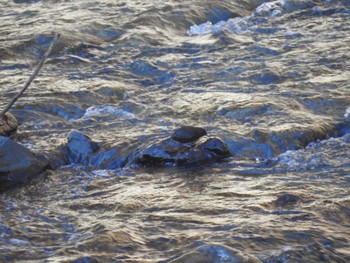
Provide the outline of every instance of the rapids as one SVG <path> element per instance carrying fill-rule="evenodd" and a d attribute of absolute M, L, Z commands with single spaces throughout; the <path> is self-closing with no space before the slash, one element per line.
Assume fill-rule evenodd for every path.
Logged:
<path fill-rule="evenodd" d="M 55 166 L 20 186 L 0 193 L 0 262 L 270 262 L 350 262 L 350 4 L 349 0 L 335 1 L 284 0 L 267 3 L 259 0 L 117 1 L 101 0 L 0 0 L 0 107 L 3 108 L 26 80 L 51 42 L 54 32 L 61 33 L 61 39 L 37 78 L 11 110 L 18 121 L 18 132 L 10 137 L 32 151 L 47 155 Z M 149 167 L 116 165 L 114 170 L 103 166 L 63 163 L 55 159 L 71 130 L 77 130 L 87 135 L 102 148 L 111 149 L 122 156 L 156 141 L 169 137 L 181 125 L 204 127 L 208 134 L 222 139 L 234 156 L 225 161 L 182 167 Z"/>

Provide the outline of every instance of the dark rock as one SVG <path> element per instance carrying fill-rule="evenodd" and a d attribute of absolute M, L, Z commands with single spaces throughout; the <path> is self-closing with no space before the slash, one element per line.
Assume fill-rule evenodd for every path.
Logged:
<path fill-rule="evenodd" d="M 229 263 L 258 263 L 262 261 L 252 256 L 246 255 L 240 251 L 221 245 L 204 245 L 199 247 L 194 251 L 183 255 L 178 258 L 169 261 L 169 263 L 218 263 L 222 262 Z"/>
<path fill-rule="evenodd" d="M 214 159 L 217 157 L 226 157 L 231 156 L 231 153 L 229 149 L 225 143 L 219 139 L 218 138 L 208 137 L 203 140 L 199 140 L 198 147 L 205 156 L 205 159 Z"/>
<path fill-rule="evenodd" d="M 213 137 L 204 136 L 199 139 L 191 143 L 182 143 L 170 138 L 151 144 L 150 146 L 141 148 L 137 150 L 129 156 L 128 164 L 136 163 L 146 166 L 170 166 L 193 165 L 216 161 L 218 161 L 226 158 L 232 156 L 230 151 L 224 142 L 217 138 Z"/>
<path fill-rule="evenodd" d="M 7 186 L 17 183 L 23 182 L 32 176 L 41 172 L 48 166 L 48 160 L 43 156 L 32 153 L 28 149 L 6 137 L 0 136 L 0 189 L 6 189 Z"/>
<path fill-rule="evenodd" d="M 299 197 L 291 194 L 283 194 L 279 196 L 278 197 L 276 201 L 276 205 L 279 206 L 283 207 L 284 206 L 288 206 L 296 204 L 299 200 Z"/>
<path fill-rule="evenodd" d="M 0 118 L 0 136 L 7 135 L 8 135 L 16 131 L 17 129 L 17 121 L 15 117 L 11 114 L 8 111 L 1 120 Z"/>
<path fill-rule="evenodd" d="M 65 151 L 67 161 L 70 163 L 81 164 L 88 164 L 89 160 L 92 156 L 99 148 L 98 144 L 92 141 L 89 137 L 82 133 L 74 130 L 68 135 L 68 142 L 66 146 L 64 151 Z"/>
<path fill-rule="evenodd" d="M 198 139 L 203 136 L 207 135 L 205 129 L 199 127 L 189 126 L 183 126 L 180 128 L 175 129 L 173 134 L 171 137 L 172 139 L 183 143 L 192 142 Z"/>

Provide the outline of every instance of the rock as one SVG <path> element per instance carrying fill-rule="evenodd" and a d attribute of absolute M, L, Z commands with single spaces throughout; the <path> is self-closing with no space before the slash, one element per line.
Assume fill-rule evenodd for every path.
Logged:
<path fill-rule="evenodd" d="M 99 148 L 98 144 L 92 141 L 89 137 L 82 133 L 78 131 L 74 130 L 68 135 L 68 142 L 64 150 L 68 163 L 83 164 L 88 164 L 90 159 L 93 155 Z"/>
<path fill-rule="evenodd" d="M 194 251 L 183 255 L 178 258 L 169 261 L 169 263 L 227 263 L 261 263 L 261 261 L 253 256 L 249 256 L 244 254 L 240 251 L 221 245 L 204 245 L 199 247 Z"/>
<path fill-rule="evenodd" d="M 0 118 L 0 136 L 8 135 L 16 131 L 18 126 L 16 118 L 11 114 L 8 111 L 1 120 Z"/>
<path fill-rule="evenodd" d="M 184 143 L 191 142 L 192 142 L 198 139 L 203 136 L 207 135 L 205 129 L 199 127 L 189 126 L 183 126 L 180 128 L 176 129 L 171 137 L 173 140 Z"/>
<path fill-rule="evenodd" d="M 280 207 L 282 207 L 294 205 L 299 201 L 299 197 L 295 195 L 289 194 L 283 194 L 279 196 L 278 197 L 276 201 L 276 205 Z"/>
<path fill-rule="evenodd" d="M 132 154 L 129 157 L 128 163 L 131 164 L 135 163 L 146 166 L 170 166 L 193 165 L 216 161 L 219 161 L 228 157 L 233 156 L 225 143 L 218 138 L 214 137 L 203 136 L 192 142 L 183 143 L 173 139 L 173 137 L 154 143 L 148 146 L 138 149 Z"/>
<path fill-rule="evenodd" d="M 43 156 L 32 153 L 28 149 L 6 137 L 0 136 L 0 189 L 2 190 L 6 189 L 10 185 L 26 181 L 30 177 L 43 171 L 48 165 L 48 160 Z"/>

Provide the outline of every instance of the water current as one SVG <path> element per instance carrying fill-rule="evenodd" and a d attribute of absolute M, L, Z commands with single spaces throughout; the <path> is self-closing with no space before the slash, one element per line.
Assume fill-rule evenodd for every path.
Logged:
<path fill-rule="evenodd" d="M 79 130 L 103 147 L 125 153 L 168 136 L 180 125 L 192 125 L 205 128 L 208 134 L 223 139 L 234 155 L 226 161 L 182 167 L 110 167 L 87 165 L 58 165 L 23 184 L 0 194 L 0 262 L 346 262 L 350 262 L 350 1 L 320 1 L 288 0 L 269 3 L 252 0 L 125 1 L 121 0 L 0 0 L 0 105 L 2 109 L 24 83 L 49 45 L 55 32 L 61 33 L 61 38 L 43 69 L 25 94 L 10 111 L 19 120 L 19 130 L 12 138 L 33 151 L 53 157 L 66 142 L 69 131 Z"/>

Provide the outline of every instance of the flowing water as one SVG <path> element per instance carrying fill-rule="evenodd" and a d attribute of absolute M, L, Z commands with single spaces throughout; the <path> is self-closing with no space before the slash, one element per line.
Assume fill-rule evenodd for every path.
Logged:
<path fill-rule="evenodd" d="M 350 2 L 289 0 L 270 3 L 252 0 L 129 1 L 115 0 L 0 0 L 0 63 L 1 109 L 26 80 L 51 42 L 54 32 L 61 33 L 61 38 L 43 69 L 25 94 L 11 110 L 19 122 L 19 130 L 13 139 L 33 150 L 53 157 L 66 142 L 67 134 L 74 129 L 81 131 L 104 147 L 127 153 L 138 147 L 169 136 L 174 128 L 184 125 L 204 127 L 210 135 L 217 136 L 226 142 L 234 156 L 225 162 L 189 167 L 144 168 L 140 167 L 101 167 L 58 164 L 56 169 L 47 171 L 23 185 L 0 194 L 0 262 L 167 262 L 206 245 L 211 252 L 205 253 L 207 262 L 237 262 L 226 253 L 224 247 L 240 251 L 247 259 L 265 262 L 350 262 L 350 80 Z"/>

